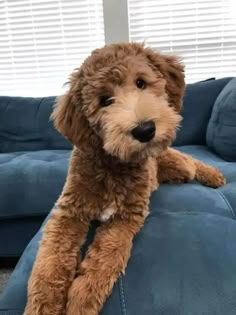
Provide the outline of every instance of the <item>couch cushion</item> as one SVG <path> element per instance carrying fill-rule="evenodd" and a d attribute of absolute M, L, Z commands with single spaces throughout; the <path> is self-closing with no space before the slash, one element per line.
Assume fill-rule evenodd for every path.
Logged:
<path fill-rule="evenodd" d="M 208 125 L 207 132 L 207 145 L 211 148 L 225 159 L 231 161 L 236 161 L 236 77 L 230 81 L 226 85 L 218 96 L 213 108 L 212 114 Z"/>
<path fill-rule="evenodd" d="M 152 194 L 150 207 L 151 211 L 142 231 L 136 237 L 131 258 L 128 265 L 125 277 L 121 279 L 118 285 L 123 293 L 126 312 L 131 315 L 135 314 L 194 315 L 204 314 L 211 315 L 220 315 L 224 313 L 228 315 L 234 315 L 236 308 L 236 218 L 236 163 L 227 162 L 215 154 L 205 146 L 184 146 L 177 149 L 220 169 L 226 178 L 228 184 L 218 189 L 205 187 L 195 182 L 179 185 L 162 185 L 157 191 Z M 104 315 L 110 314 L 106 310 L 106 306 L 114 305 L 115 295 L 107 303 L 104 310 Z"/>
<path fill-rule="evenodd" d="M 10 219 L 4 218 L 0 218 L 0 240 L 5 240 L 0 242 L 0 262 L 3 257 L 20 257 L 27 245 L 34 236 L 41 226 L 44 219 L 45 219 L 46 213 L 41 217 L 36 216 L 20 217 L 15 217 Z"/>
<path fill-rule="evenodd" d="M 167 315 L 197 315 L 201 314 L 212 315 L 235 315 L 236 303 L 236 222 L 230 219 L 210 214 L 188 213 L 177 213 L 162 213 L 152 212 L 147 220 L 143 229 L 135 238 L 132 254 L 127 267 L 125 276 L 121 277 L 115 286 L 100 315 L 144 315 L 162 314 Z M 26 302 L 27 283 L 42 234 L 40 230 L 29 244 L 11 277 L 0 299 L 0 315 L 22 315 Z"/>
<path fill-rule="evenodd" d="M 65 150 L 49 150 L 47 151 L 24 152 L 4 153 L 0 154 L 0 189 L 1 193 L 0 204 L 0 219 L 10 219 L 20 217 L 46 216 L 58 197 L 64 184 L 67 172 L 68 163 L 71 151 Z"/>
<path fill-rule="evenodd" d="M 183 105 L 182 111 L 181 113 L 183 117 L 182 126 L 177 134 L 177 138 L 174 144 L 178 146 L 187 145 L 205 145 L 206 141 L 206 132 L 208 124 L 211 114 L 212 108 L 218 95 L 231 78 L 224 78 L 222 79 L 205 81 L 187 85 L 186 88 Z"/>
<path fill-rule="evenodd" d="M 71 149 L 71 145 L 55 130 L 50 119 L 52 108 L 55 102 L 55 97 L 36 98 L 24 97 L 8 97 L 0 96 L 0 152 L 32 151 L 36 150 L 57 149 Z"/>

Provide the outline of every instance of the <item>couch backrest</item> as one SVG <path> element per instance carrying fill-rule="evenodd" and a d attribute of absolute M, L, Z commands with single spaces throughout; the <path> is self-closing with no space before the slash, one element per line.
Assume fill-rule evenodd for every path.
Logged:
<path fill-rule="evenodd" d="M 232 79 L 230 78 L 222 78 L 224 79 L 209 80 L 186 85 L 186 89 L 182 111 L 183 120 L 174 145 L 178 146 L 183 145 L 206 145 L 206 133 L 209 120 L 211 116 L 212 110 L 215 102 L 218 96 L 227 83 Z"/>
<path fill-rule="evenodd" d="M 50 115 L 55 101 L 55 97 L 36 98 L 20 97 L 10 97 L 0 96 L 0 152 L 29 151 L 51 149 L 71 149 L 71 145 L 55 130 L 51 121 L 50 120 Z"/>

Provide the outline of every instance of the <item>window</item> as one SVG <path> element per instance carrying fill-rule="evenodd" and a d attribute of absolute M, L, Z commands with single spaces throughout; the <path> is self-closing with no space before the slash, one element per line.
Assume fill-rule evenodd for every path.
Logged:
<path fill-rule="evenodd" d="M 84 58 L 95 48 L 104 44 L 104 35 L 102 1 L 103 0 L 9 0 L 0 0 L 0 94 L 5 95 L 42 96 L 40 95 L 57 95 L 62 91 L 62 87 L 72 70 L 80 65 Z"/>
<path fill-rule="evenodd" d="M 101 46 L 105 43 L 120 41 L 134 41 L 145 42 L 153 48 L 164 52 L 178 54 L 183 60 L 186 65 L 186 79 L 188 83 L 213 77 L 236 76 L 236 0 L 230 0 L 0 0 L 0 95 L 38 96 L 55 95 L 62 93 L 62 88 L 72 70 L 80 65 L 83 60 L 93 49 Z"/>
<path fill-rule="evenodd" d="M 147 44 L 164 52 L 175 53 L 182 57 L 186 66 L 186 78 L 188 82 L 206 79 L 210 77 L 236 76 L 236 3 L 232 0 L 147 0 L 129 0 L 129 9 L 130 39 L 133 41 L 146 41 Z"/>

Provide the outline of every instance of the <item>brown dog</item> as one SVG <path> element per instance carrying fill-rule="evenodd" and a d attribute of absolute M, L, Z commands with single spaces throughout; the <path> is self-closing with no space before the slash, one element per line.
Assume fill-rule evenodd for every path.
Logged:
<path fill-rule="evenodd" d="M 73 73 L 70 80 L 70 88 L 66 95 L 60 98 L 53 114 L 56 128 L 74 144 L 68 176 L 62 193 L 57 203 L 58 209 L 53 212 L 45 228 L 43 237 L 29 283 L 26 315 L 97 315 L 101 309 L 119 275 L 124 272 L 131 252 L 133 238 L 143 225 L 148 212 L 149 199 L 151 192 L 157 188 L 159 182 L 170 182 L 181 183 L 195 178 L 208 186 L 217 187 L 224 184 L 224 178 L 217 170 L 174 150 L 169 147 L 175 137 L 177 128 L 181 119 L 178 113 L 181 107 L 184 90 L 184 78 L 183 67 L 176 57 L 163 55 L 135 43 L 115 44 L 96 50 L 86 59 L 81 68 Z M 88 251 L 84 260 L 80 263 L 80 248 L 84 244 L 91 221 L 96 219 L 104 222 L 97 230 L 95 238 Z M 77 267 L 79 275 L 75 278 Z"/>

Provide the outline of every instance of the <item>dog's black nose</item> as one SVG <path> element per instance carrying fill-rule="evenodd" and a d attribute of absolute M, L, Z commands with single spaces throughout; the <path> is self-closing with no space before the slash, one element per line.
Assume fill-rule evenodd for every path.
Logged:
<path fill-rule="evenodd" d="M 131 133 L 135 139 L 136 139 L 143 143 L 146 142 L 148 142 L 154 137 L 155 133 L 155 124 L 152 120 L 145 122 L 141 123 L 131 131 Z"/>

